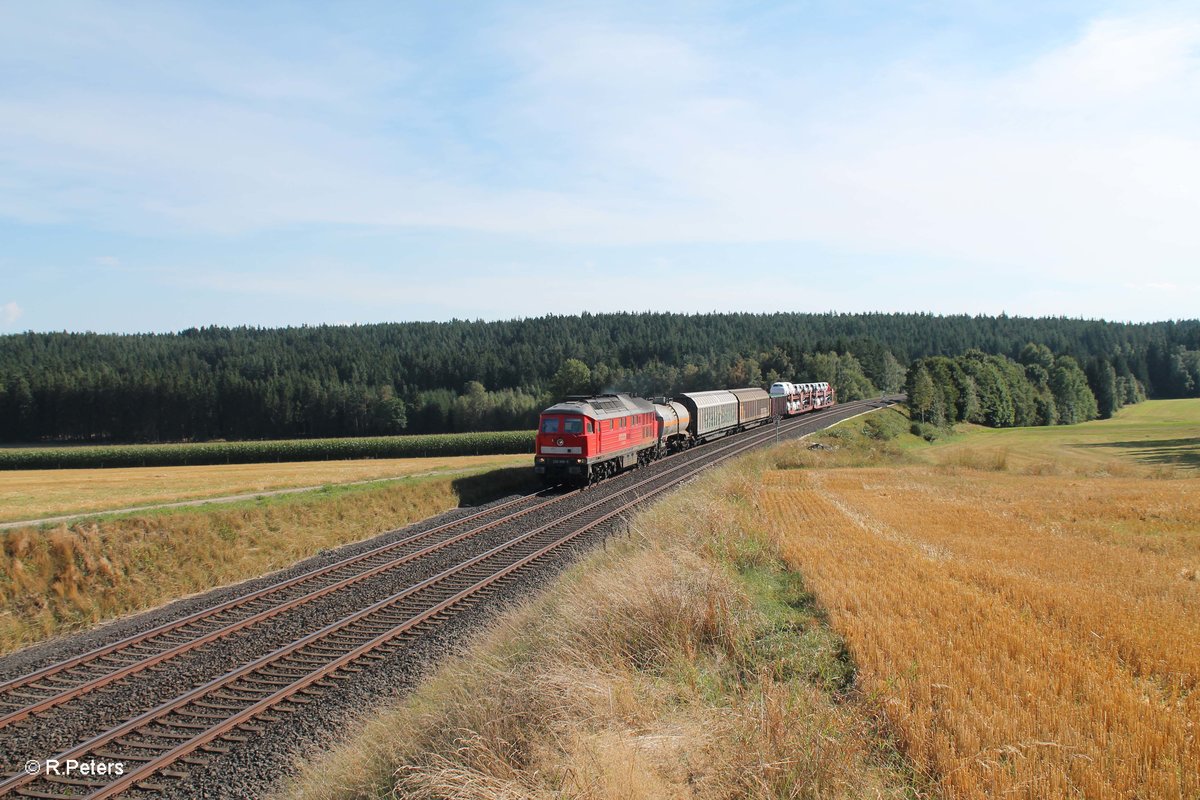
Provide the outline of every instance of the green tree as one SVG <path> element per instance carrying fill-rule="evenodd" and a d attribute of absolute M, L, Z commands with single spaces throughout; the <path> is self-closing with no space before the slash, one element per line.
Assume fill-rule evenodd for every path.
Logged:
<path fill-rule="evenodd" d="M 860 363 L 852 353 L 846 353 L 837 357 L 837 364 L 835 372 L 834 386 L 839 400 L 844 401 L 856 400 L 876 395 L 877 391 L 865 374 Z"/>
<path fill-rule="evenodd" d="M 935 385 L 928 371 L 923 364 L 915 369 L 910 378 L 908 392 L 909 405 L 913 412 L 919 415 L 922 422 L 926 422 L 929 414 L 933 409 L 935 397 Z"/>
<path fill-rule="evenodd" d="M 878 379 L 878 389 L 887 394 L 894 394 L 903 388 L 905 379 L 905 371 L 903 367 L 890 351 L 885 351 L 882 360 L 882 369 Z"/>
<path fill-rule="evenodd" d="M 1098 412 L 1096 400 L 1088 385 L 1086 376 L 1075 360 L 1069 356 L 1059 356 L 1051 373 L 1050 385 L 1058 411 L 1060 424 L 1073 424 L 1097 418 Z"/>
<path fill-rule="evenodd" d="M 574 358 L 568 358 L 562 364 L 554 375 L 551 383 L 552 391 L 558 399 L 573 394 L 585 394 L 591 391 L 592 372 L 584 362 Z"/>
<path fill-rule="evenodd" d="M 1099 417 L 1105 419 L 1110 418 L 1122 406 L 1122 397 L 1118 391 L 1116 371 L 1107 359 L 1093 359 L 1089 364 L 1086 373 L 1087 381 L 1092 391 L 1096 401 Z"/>

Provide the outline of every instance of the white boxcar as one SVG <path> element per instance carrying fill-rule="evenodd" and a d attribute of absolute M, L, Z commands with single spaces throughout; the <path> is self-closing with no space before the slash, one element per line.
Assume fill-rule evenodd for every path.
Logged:
<path fill-rule="evenodd" d="M 716 390 L 681 394 L 675 400 L 687 408 L 690 414 L 689 430 L 696 441 L 704 441 L 737 429 L 739 422 L 738 418 L 739 404 L 738 398 L 729 391 Z"/>

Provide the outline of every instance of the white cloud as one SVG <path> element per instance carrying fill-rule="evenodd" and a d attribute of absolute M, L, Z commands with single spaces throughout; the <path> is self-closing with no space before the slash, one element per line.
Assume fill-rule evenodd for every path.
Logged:
<path fill-rule="evenodd" d="M 1027 90 L 1026 98 L 1057 107 L 1134 100 L 1181 83 L 1195 85 L 1200 25 L 1195 19 L 1149 18 L 1101 19 L 1093 22 L 1078 41 L 1036 60 L 1018 79 Z"/>
<path fill-rule="evenodd" d="M 687 79 L 660 82 L 645 58 L 637 59 L 647 77 L 629 78 L 623 69 L 588 81 L 569 76 L 546 90 L 547 76 L 537 72 L 540 105 L 560 120 L 559 135 L 586 144 L 585 158 L 612 177 L 652 191 L 628 196 L 633 212 L 602 235 L 624 241 L 809 241 L 844 250 L 990 263 L 1011 273 L 1109 281 L 1133 268 L 1168 281 L 1192 270 L 1200 253 L 1194 187 L 1200 184 L 1200 60 L 1200 24 L 1193 20 L 1146 19 L 1096 20 L 1074 42 L 999 74 L 982 75 L 972 65 L 899 63 L 856 86 L 832 86 L 824 98 L 801 91 L 802 78 L 736 90 L 693 82 L 691 76 L 721 73 L 712 63 L 690 68 Z M 567 60 L 596 36 L 541 38 L 544 63 Z M 626 98 L 621 106 L 593 109 L 597 95 Z M 671 49 L 660 47 L 668 64 L 690 63 Z"/>
<path fill-rule="evenodd" d="M 7 327 L 14 325 L 23 315 L 24 311 L 16 302 L 10 301 L 0 306 L 0 325 Z"/>

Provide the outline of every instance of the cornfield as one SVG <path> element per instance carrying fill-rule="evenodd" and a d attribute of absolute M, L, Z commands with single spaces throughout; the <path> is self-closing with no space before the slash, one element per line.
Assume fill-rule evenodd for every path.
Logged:
<path fill-rule="evenodd" d="M 380 437 L 233 442 L 0 449 L 0 470 L 33 469 L 169 466 L 335 460 L 371 458 L 393 458 L 534 453 L 534 431 L 503 431 L 491 432 Z"/>
<path fill-rule="evenodd" d="M 1194 481 L 1006 475 L 965 470 L 910 467 L 894 469 L 768 471 L 759 501 L 790 567 L 800 571 L 847 641 L 859 671 L 859 687 L 915 766 L 943 795 L 953 798 L 1140 798 L 1170 800 L 1200 797 L 1200 694 L 1196 693 L 1200 671 L 1200 499 Z"/>

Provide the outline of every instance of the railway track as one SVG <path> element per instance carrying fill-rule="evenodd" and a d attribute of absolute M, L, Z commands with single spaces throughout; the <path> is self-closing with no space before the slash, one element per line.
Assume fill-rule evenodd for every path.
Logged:
<path fill-rule="evenodd" d="M 59 765 L 73 762 L 123 765 L 120 775 L 52 775 L 45 769 L 49 761 L 36 761 L 37 771 L 15 772 L 0 782 L 0 793 L 34 797 L 108 797 L 132 789 L 161 790 L 209 757 L 237 747 L 283 713 L 297 710 L 361 670 L 363 662 L 382 658 L 460 610 L 488 600 L 541 561 L 564 550 L 632 508 L 692 477 L 697 472 L 776 438 L 807 433 L 871 408 L 874 404 L 848 404 L 700 447 L 662 463 L 649 476 L 625 485 L 599 486 L 581 493 L 528 495 L 404 538 L 1 684 L 0 732 L 11 747 L 28 717 L 66 705 L 97 689 L 170 664 L 172 659 L 334 594 L 458 544 L 480 539 L 484 532 L 517 527 L 522 519 L 563 503 L 551 520 L 505 536 L 502 541 L 305 635 L 84 739 L 51 757 Z M 568 498 L 584 499 L 576 508 L 566 509 Z"/>
<path fill-rule="evenodd" d="M 562 499 L 562 495 L 546 498 L 544 493 L 522 497 L 342 560 L 176 620 L 0 684 L 0 729 L 121 679 L 125 678 L 209 643 L 234 634 L 290 610 L 389 571 L 517 519 Z"/>

